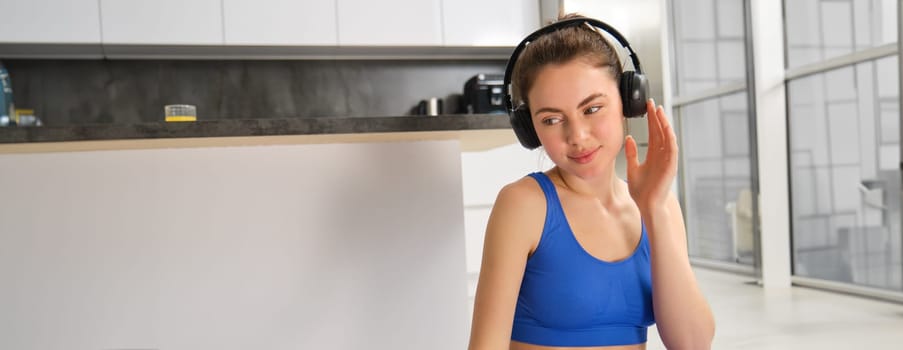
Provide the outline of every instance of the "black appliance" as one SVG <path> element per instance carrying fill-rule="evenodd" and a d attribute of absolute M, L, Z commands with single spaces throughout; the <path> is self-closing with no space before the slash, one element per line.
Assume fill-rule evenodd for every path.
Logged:
<path fill-rule="evenodd" d="M 471 114 L 506 114 L 504 99 L 505 98 L 503 86 L 504 74 L 479 74 L 470 78 L 464 85 L 463 97 L 461 105 L 462 109 L 461 112 Z"/>

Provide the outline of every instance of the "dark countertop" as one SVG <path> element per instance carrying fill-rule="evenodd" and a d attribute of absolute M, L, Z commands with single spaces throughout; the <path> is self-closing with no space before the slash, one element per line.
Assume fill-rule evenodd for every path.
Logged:
<path fill-rule="evenodd" d="M 110 124 L 99 124 L 57 127 L 24 127 L 0 128 L 0 144 L 20 143 L 85 141 L 178 138 L 295 135 L 311 135 L 334 134 L 440 131 L 453 131 L 510 128 L 507 115 L 488 115 L 484 114 L 468 115 L 372 117 L 332 117 L 277 119 L 228 119 L 170 123 L 160 122 L 122 125 Z"/>
<path fill-rule="evenodd" d="M 209 147 L 246 145 L 357 142 L 379 142 L 458 139 L 462 144 L 462 151 L 483 150 L 516 142 L 507 115 L 485 114 L 463 115 L 358 117 L 334 117 L 267 119 L 228 119 L 170 123 L 156 122 L 124 125 L 100 124 L 54 127 L 22 127 L 0 128 L 0 153 L 34 153 L 174 147 Z"/>

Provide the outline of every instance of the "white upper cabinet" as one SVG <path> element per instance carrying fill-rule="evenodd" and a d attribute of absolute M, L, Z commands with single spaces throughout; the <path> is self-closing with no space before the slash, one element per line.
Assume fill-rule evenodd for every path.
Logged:
<path fill-rule="evenodd" d="M 230 45 L 326 45 L 333 46 L 337 44 L 336 7 L 336 0 L 310 1 L 284 0 L 223 0 L 223 6 L 225 37 L 225 44 Z"/>
<path fill-rule="evenodd" d="M 97 44 L 101 43 L 98 0 L 0 0 L 0 43 L 36 43 Z"/>
<path fill-rule="evenodd" d="M 460 47 L 510 47 L 516 45 L 520 39 L 540 26 L 540 4 L 558 2 L 549 0 L 217 0 L 0 0 L 0 55 L 7 57 L 35 57 L 54 56 L 128 58 L 157 57 L 217 57 L 338 56 L 354 57 L 422 55 L 471 55 L 476 51 L 453 51 Z M 399 47 L 406 47 L 399 51 L 385 52 Z M 52 44 L 80 44 L 58 46 Z"/>
<path fill-rule="evenodd" d="M 337 0 L 338 18 L 338 45 L 353 46 L 442 46 L 441 0 Z"/>
<path fill-rule="evenodd" d="M 108 44 L 183 45 L 223 45 L 222 0 L 100 0 L 103 36 L 103 43 Z"/>
<path fill-rule="evenodd" d="M 444 46 L 515 46 L 526 36 L 540 27 L 540 5 L 538 1 L 510 0 L 445 0 L 442 4 L 442 11 L 444 27 Z"/>

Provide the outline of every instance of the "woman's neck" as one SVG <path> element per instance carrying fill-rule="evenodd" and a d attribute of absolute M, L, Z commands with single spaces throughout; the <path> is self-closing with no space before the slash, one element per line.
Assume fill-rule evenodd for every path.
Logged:
<path fill-rule="evenodd" d="M 581 178 L 573 174 L 568 173 L 555 166 L 554 171 L 562 181 L 565 188 L 581 196 L 593 197 L 597 198 L 604 207 L 609 208 L 616 207 L 618 204 L 623 192 L 620 180 L 616 175 L 613 168 L 604 171 L 598 176 L 588 179 Z"/>

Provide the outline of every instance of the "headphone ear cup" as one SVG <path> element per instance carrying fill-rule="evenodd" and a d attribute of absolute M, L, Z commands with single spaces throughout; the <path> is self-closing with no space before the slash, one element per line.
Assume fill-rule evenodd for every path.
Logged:
<path fill-rule="evenodd" d="M 636 117 L 640 117 L 646 113 L 646 105 L 648 86 L 648 81 L 644 75 L 633 71 L 626 71 L 622 73 L 619 84 L 619 90 L 622 100 L 622 108 L 624 116 L 628 118 Z"/>
<path fill-rule="evenodd" d="M 541 144 L 535 131 L 530 111 L 525 105 L 521 105 L 510 114 L 510 122 L 514 132 L 522 146 L 530 150 L 538 148 Z"/>

